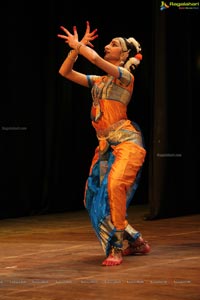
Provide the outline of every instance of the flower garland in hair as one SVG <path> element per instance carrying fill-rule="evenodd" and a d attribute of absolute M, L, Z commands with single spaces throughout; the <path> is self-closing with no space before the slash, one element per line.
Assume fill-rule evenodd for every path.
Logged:
<path fill-rule="evenodd" d="M 139 65 L 141 60 L 142 60 L 142 54 L 140 53 L 142 49 L 141 48 L 140 44 L 133 38 L 131 37 L 132 38 L 128 38 L 127 41 L 130 45 L 132 44 L 135 48 L 137 52 L 137 53 L 134 57 L 130 57 L 125 64 L 124 67 L 130 71 L 132 70 L 130 69 L 135 70 L 138 65 Z"/>
<path fill-rule="evenodd" d="M 135 70 L 138 65 L 139 65 L 141 60 L 142 60 L 142 55 L 141 53 L 137 53 L 134 57 L 130 57 L 125 64 L 124 67 L 125 68 L 130 71 L 131 71 L 131 69 Z"/>

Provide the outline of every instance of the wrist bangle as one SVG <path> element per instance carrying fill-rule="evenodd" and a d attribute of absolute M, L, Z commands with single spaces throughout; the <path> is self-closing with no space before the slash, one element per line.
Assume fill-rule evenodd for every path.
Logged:
<path fill-rule="evenodd" d="M 67 56 L 67 58 L 68 58 L 75 62 L 77 60 L 78 56 L 77 54 L 75 57 L 71 57 L 73 56 L 73 50 L 70 50 Z"/>
<path fill-rule="evenodd" d="M 79 53 L 81 46 L 82 46 L 84 45 L 80 42 L 79 42 L 76 48 L 77 53 L 79 54 Z"/>

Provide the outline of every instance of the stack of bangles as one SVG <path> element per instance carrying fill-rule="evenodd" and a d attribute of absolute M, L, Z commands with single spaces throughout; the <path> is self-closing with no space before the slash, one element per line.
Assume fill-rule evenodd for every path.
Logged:
<path fill-rule="evenodd" d="M 67 57 L 71 59 L 71 60 L 75 62 L 77 60 L 78 56 L 78 54 L 75 58 L 71 57 L 74 50 L 75 51 L 79 54 L 80 48 L 80 47 L 85 45 L 83 44 L 80 42 L 79 42 L 76 48 L 77 49 L 74 49 L 70 50 Z"/>
<path fill-rule="evenodd" d="M 79 54 L 79 53 L 81 46 L 84 46 L 84 44 L 83 44 L 80 42 L 79 42 L 76 48 L 77 53 Z"/>

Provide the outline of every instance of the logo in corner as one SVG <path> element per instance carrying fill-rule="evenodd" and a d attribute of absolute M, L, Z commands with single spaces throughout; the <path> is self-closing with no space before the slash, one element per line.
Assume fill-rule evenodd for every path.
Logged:
<path fill-rule="evenodd" d="M 161 10 L 162 11 L 169 8 L 170 6 L 165 3 L 167 2 L 161 1 L 160 11 Z"/>
<path fill-rule="evenodd" d="M 181 10 L 199 10 L 199 2 L 175 2 L 169 1 L 171 2 L 166 1 L 170 4 L 168 4 L 164 1 L 161 1 L 160 10 L 163 11 L 169 8 L 173 8 Z"/>

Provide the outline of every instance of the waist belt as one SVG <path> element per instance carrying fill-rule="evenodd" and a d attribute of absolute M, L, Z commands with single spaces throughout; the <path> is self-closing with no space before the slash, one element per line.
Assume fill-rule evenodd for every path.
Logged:
<path fill-rule="evenodd" d="M 101 139 L 107 139 L 112 131 L 114 131 L 118 130 L 123 127 L 123 124 L 124 126 L 125 122 L 129 121 L 130 123 L 130 121 L 126 119 L 123 119 L 113 124 L 107 128 L 105 129 L 98 130 L 96 131 L 98 139 L 100 140 Z"/>

